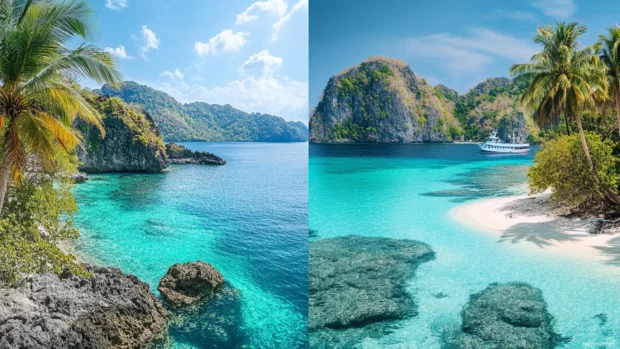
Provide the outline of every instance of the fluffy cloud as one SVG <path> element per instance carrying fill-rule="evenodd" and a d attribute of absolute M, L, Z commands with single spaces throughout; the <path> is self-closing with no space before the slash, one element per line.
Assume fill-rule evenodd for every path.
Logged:
<path fill-rule="evenodd" d="M 293 6 L 292 10 L 285 15 L 281 17 L 279 21 L 274 24 L 272 28 L 273 28 L 272 41 L 273 42 L 277 41 L 280 32 L 282 28 L 286 23 L 290 21 L 292 15 L 297 12 L 303 9 L 308 9 L 308 0 L 301 0 Z"/>
<path fill-rule="evenodd" d="M 288 120 L 302 121 L 307 122 L 308 110 L 308 82 L 303 82 L 292 80 L 287 77 L 280 76 L 278 72 L 283 62 L 281 58 L 270 55 L 267 49 L 249 57 L 238 69 L 240 77 L 222 86 L 208 87 L 199 83 L 187 82 L 181 72 L 177 69 L 173 72 L 167 71 L 161 74 L 163 80 L 160 85 L 161 89 L 183 103 L 199 101 L 218 104 L 228 104 L 247 112 L 261 112 L 280 116 Z"/>
<path fill-rule="evenodd" d="M 199 56 L 215 55 L 222 51 L 238 51 L 248 43 L 247 37 L 251 34 L 246 32 L 237 32 L 235 33 L 231 30 L 227 29 L 218 34 L 214 37 L 210 38 L 208 42 L 206 43 L 198 41 L 195 45 L 195 51 Z"/>
<path fill-rule="evenodd" d="M 430 58 L 445 66 L 455 74 L 464 75 L 473 72 L 479 72 L 485 66 L 491 63 L 497 58 L 507 59 L 514 63 L 521 62 L 528 62 L 536 51 L 536 47 L 528 40 L 521 40 L 509 35 L 486 29 L 471 29 L 468 36 L 455 36 L 447 34 L 436 34 L 409 40 L 412 54 L 416 56 Z"/>
<path fill-rule="evenodd" d="M 127 0 L 106 0 L 105 6 L 110 9 L 117 11 L 118 11 L 126 7 L 127 7 Z"/>
<path fill-rule="evenodd" d="M 279 16 L 280 17 L 285 16 L 288 6 L 287 2 L 284 0 L 267 0 L 265 1 L 257 1 L 248 7 L 245 11 L 237 15 L 236 25 L 244 24 L 258 19 L 261 12 Z"/>
<path fill-rule="evenodd" d="M 540 10 L 548 16 L 555 18 L 561 19 L 565 19 L 570 18 L 577 8 L 573 0 L 533 0 L 532 5 Z"/>
<path fill-rule="evenodd" d="M 282 58 L 270 55 L 269 50 L 264 50 L 249 57 L 237 70 L 240 74 L 250 76 L 256 76 L 260 75 L 271 76 L 275 75 L 282 66 L 283 62 Z"/>
<path fill-rule="evenodd" d="M 177 80 L 181 81 L 184 79 L 184 75 L 182 74 L 178 68 L 172 72 L 168 71 L 164 71 L 160 76 L 167 77 L 172 80 Z"/>
<path fill-rule="evenodd" d="M 142 39 L 143 43 L 141 47 L 141 56 L 148 61 L 147 54 L 151 49 L 158 49 L 160 42 L 155 33 L 151 30 L 145 25 L 142 25 L 141 30 Z"/>
<path fill-rule="evenodd" d="M 107 47 L 103 50 L 109 53 L 118 58 L 123 59 L 131 59 L 132 57 L 128 55 L 127 56 L 126 50 L 124 46 L 119 46 L 115 48 Z"/>

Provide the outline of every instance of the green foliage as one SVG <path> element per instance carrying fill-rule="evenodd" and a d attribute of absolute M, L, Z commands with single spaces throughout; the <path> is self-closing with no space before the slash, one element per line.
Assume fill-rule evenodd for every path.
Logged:
<path fill-rule="evenodd" d="M 103 95 L 120 98 L 129 104 L 135 104 L 141 106 L 154 120 L 161 133 L 166 141 L 250 141 L 273 142 L 289 142 L 306 141 L 308 137 L 308 128 L 301 122 L 288 122 L 279 117 L 267 114 L 253 113 L 246 113 L 229 105 L 223 105 L 200 103 L 181 104 L 165 93 L 127 80 L 117 89 L 105 84 L 101 91 Z"/>
<path fill-rule="evenodd" d="M 586 132 L 586 139 L 595 168 L 600 180 L 600 185 L 595 181 L 590 171 L 581 143 L 579 135 L 561 136 L 546 143 L 541 151 L 536 154 L 533 165 L 528 172 L 530 189 L 532 193 L 540 193 L 552 187 L 551 199 L 568 205 L 584 207 L 588 205 L 599 204 L 604 200 L 603 190 L 610 190 L 615 192 L 620 179 L 617 169 L 618 160 L 613 154 L 613 143 L 608 140 L 604 140 L 596 133 Z"/>
<path fill-rule="evenodd" d="M 14 185 L 9 187 L 7 198 L 0 223 L 0 282 L 15 283 L 24 274 L 53 272 L 60 274 L 65 267 L 78 276 L 87 274 L 81 265 L 76 264 L 73 256 L 64 254 L 57 246 L 57 242 L 78 238 L 78 232 L 73 226 L 71 217 L 78 210 L 71 191 L 72 185 L 70 174 L 77 172 L 77 157 L 70 155 L 57 147 L 54 153 L 54 169 L 44 171 L 40 163 L 36 163 L 27 168 L 28 174 L 26 182 L 22 185 Z"/>

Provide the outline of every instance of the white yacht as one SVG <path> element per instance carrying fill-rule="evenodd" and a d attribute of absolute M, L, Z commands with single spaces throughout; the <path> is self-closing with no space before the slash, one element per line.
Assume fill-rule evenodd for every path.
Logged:
<path fill-rule="evenodd" d="M 527 143 L 520 143 L 520 138 L 514 135 L 510 138 L 510 142 L 502 142 L 497 135 L 497 130 L 494 130 L 488 139 L 486 143 L 480 144 L 480 153 L 487 154 L 524 154 L 528 153 L 530 149 L 530 145 Z"/>

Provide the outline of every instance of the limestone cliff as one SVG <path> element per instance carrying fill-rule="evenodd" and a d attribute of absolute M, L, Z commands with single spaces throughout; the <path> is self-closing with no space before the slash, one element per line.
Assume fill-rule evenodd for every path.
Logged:
<path fill-rule="evenodd" d="M 452 140 L 458 132 L 458 123 L 452 115 L 449 105 L 434 93 L 432 86 L 423 79 L 415 75 L 406 63 L 402 61 L 383 57 L 376 57 L 344 71 L 330 79 L 319 103 L 311 115 L 310 126 L 310 141 L 321 143 L 354 142 L 406 143 L 413 142 L 444 142 Z"/>
<path fill-rule="evenodd" d="M 492 130 L 499 129 L 500 137 L 506 140 L 513 132 L 525 140 L 536 143 L 539 130 L 525 108 L 520 105 L 520 96 L 529 85 L 529 81 L 503 78 L 491 78 L 479 84 L 463 95 L 444 85 L 432 86 L 415 74 L 405 62 L 385 57 L 376 57 L 344 71 L 330 79 L 317 106 L 311 114 L 310 127 L 310 141 L 317 143 L 374 142 L 385 143 L 434 142 L 447 142 L 464 139 L 475 141 L 484 141 Z"/>
<path fill-rule="evenodd" d="M 103 139 L 97 127 L 79 121 L 76 126 L 83 136 L 83 148 L 78 149 L 78 156 L 81 164 L 79 170 L 87 173 L 106 172 L 160 172 L 168 166 L 163 140 L 153 121 L 147 113 L 127 105 L 121 99 L 98 96 L 92 96 L 88 99 L 102 115 L 102 122 L 105 132 Z"/>

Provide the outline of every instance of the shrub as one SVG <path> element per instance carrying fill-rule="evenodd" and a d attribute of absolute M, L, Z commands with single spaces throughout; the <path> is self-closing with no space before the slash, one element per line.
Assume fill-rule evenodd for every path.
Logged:
<path fill-rule="evenodd" d="M 551 199 L 570 205 L 584 208 L 588 205 L 597 204 L 604 202 L 603 190 L 607 189 L 615 192 L 619 178 L 616 168 L 617 160 L 613 155 L 613 143 L 608 140 L 602 140 L 598 134 L 586 132 L 586 138 L 595 169 L 600 179 L 601 183 L 597 185 L 590 171 L 578 134 L 574 134 L 570 136 L 561 136 L 546 143 L 542 151 L 536 154 L 533 165 L 528 172 L 530 189 L 532 193 L 540 193 L 549 188 L 553 189 Z"/>

